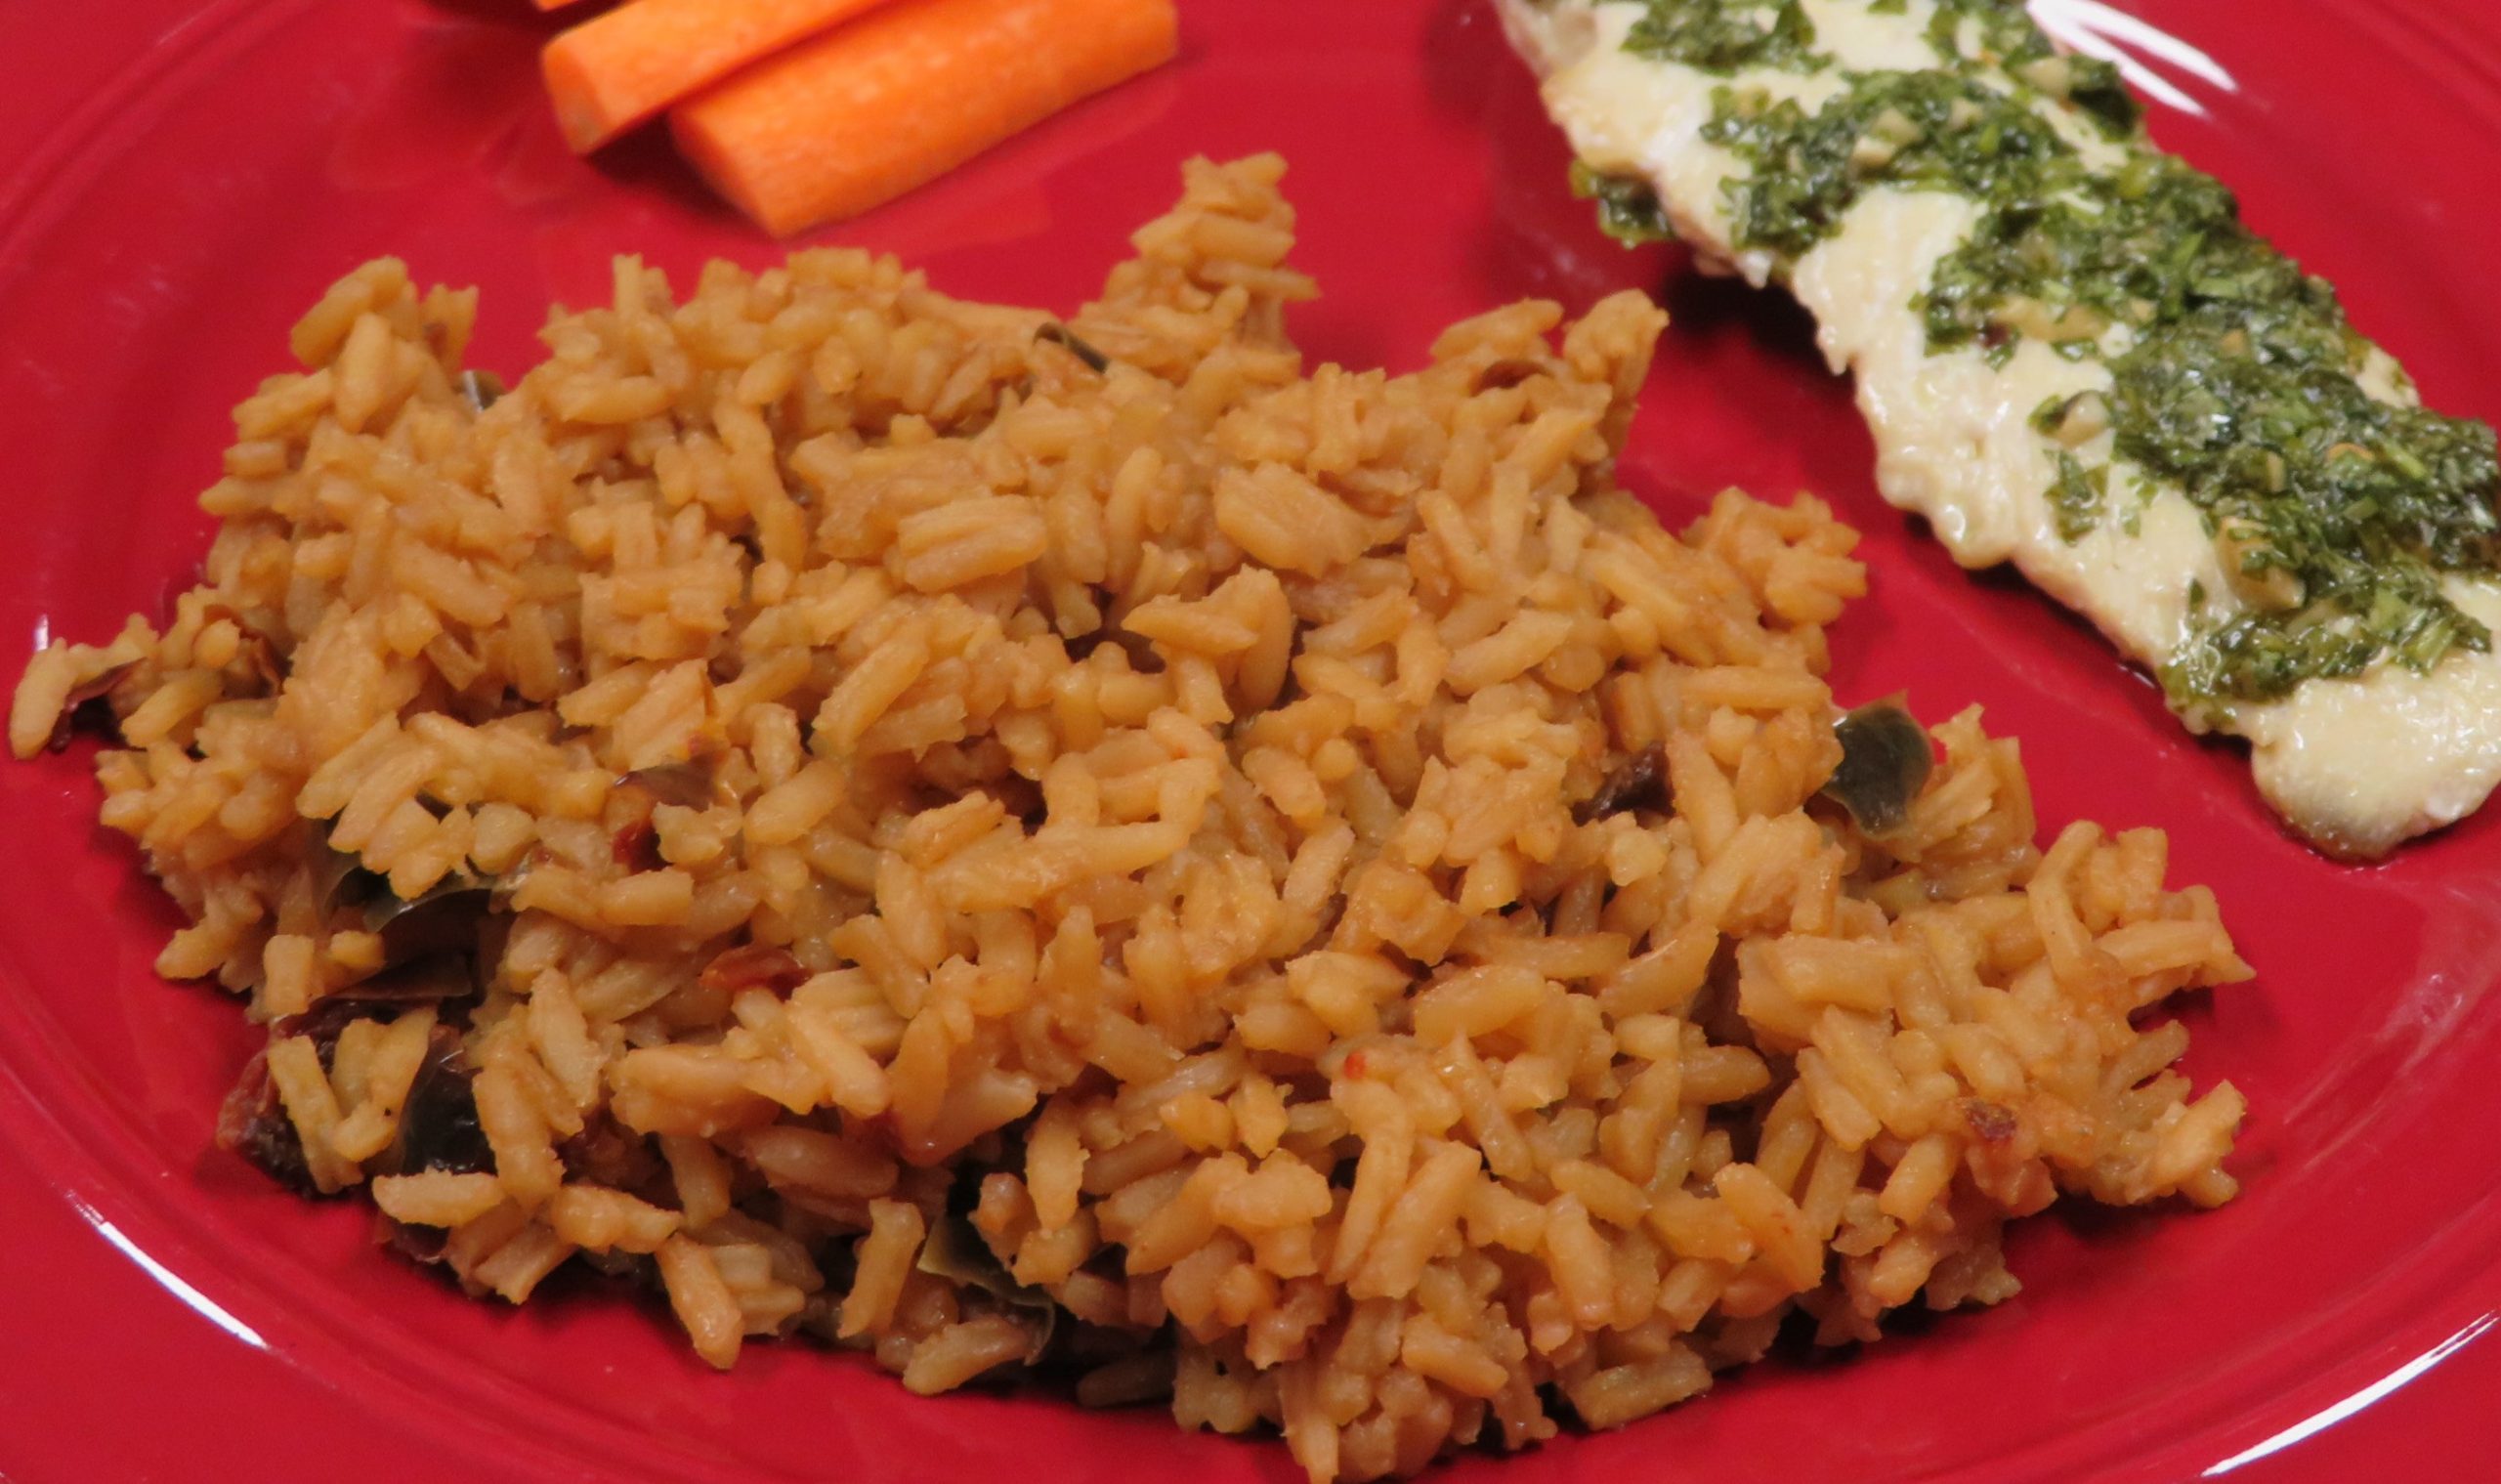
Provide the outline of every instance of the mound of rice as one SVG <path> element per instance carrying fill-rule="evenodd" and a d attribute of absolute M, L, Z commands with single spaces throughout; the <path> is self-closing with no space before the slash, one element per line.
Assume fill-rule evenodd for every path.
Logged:
<path fill-rule="evenodd" d="M 1809 497 L 1782 509 L 1730 492 L 1679 538 L 1613 485 L 1609 468 L 1664 317 L 1629 294 L 1565 326 L 1555 305 L 1525 302 L 1451 327 L 1415 375 L 1301 368 L 1281 311 L 1305 296 L 1274 157 L 1188 167 L 1186 194 L 1073 321 L 943 298 L 888 259 L 814 250 L 757 276 L 715 262 L 681 305 L 657 272 L 619 259 L 612 307 L 551 318 L 545 360 L 503 396 L 460 369 L 475 298 L 413 286 L 387 259 L 342 279 L 292 332 L 299 361 L 238 407 L 205 573 L 166 626 L 36 656 L 10 722 L 21 757 L 101 700 L 123 743 L 100 755 L 104 809 L 190 915 L 158 968 L 241 993 L 271 1038 L 226 1109 L 226 1143 L 310 1193 L 367 1190 L 400 1248 L 516 1304 L 569 1259 L 657 1285 L 703 1358 L 726 1368 L 746 1338 L 803 1332 L 869 1354 L 922 1394 L 1038 1366 L 1093 1405 L 1166 1398 L 1183 1426 L 1277 1431 L 1315 1480 L 1412 1473 L 1456 1444 L 1531 1445 L 1566 1420 L 1611 1428 L 1700 1392 L 1795 1320 L 1828 1344 L 1874 1338 L 1886 1310 L 2004 1299 L 2003 1226 L 2056 1200 L 2223 1202 L 2241 1097 L 2172 1072 L 2187 1033 L 2140 1013 L 2183 989 L 2246 977 L 2205 890 L 2168 891 L 2163 836 L 2069 826 L 2043 854 L 2016 747 L 1956 717 L 1907 812 L 1872 829 L 1820 794 L 1841 763 L 1824 631 L 1864 584 L 1851 534 Z"/>

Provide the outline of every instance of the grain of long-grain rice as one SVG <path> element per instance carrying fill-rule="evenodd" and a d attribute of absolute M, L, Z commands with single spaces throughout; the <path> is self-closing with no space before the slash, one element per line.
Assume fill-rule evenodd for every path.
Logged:
<path fill-rule="evenodd" d="M 461 377 L 475 296 L 419 290 L 389 259 L 346 276 L 294 328 L 299 363 L 239 406 L 203 583 L 104 646 L 51 645 L 27 665 L 8 729 L 22 757 L 101 693 L 125 743 L 99 756 L 105 823 L 132 836 L 189 917 L 158 968 L 244 993 L 272 1038 L 228 1107 L 227 1142 L 303 1188 L 366 1187 L 406 1247 L 515 1303 L 568 1260 L 654 1272 L 699 1354 L 727 1367 L 747 1337 L 812 1333 L 934 1392 L 1044 1359 L 1081 1363 L 1083 1403 L 1166 1399 L 1186 1425 L 1275 1429 L 1315 1480 L 1411 1473 L 1450 1448 L 1620 1425 L 1698 1393 L 1802 1312 L 1826 1343 L 1875 1339 L 1886 1309 L 2005 1299 L 2002 1227 L 2055 1200 L 2224 1202 L 2241 1096 L 2174 1073 L 2186 1031 L 2143 1012 L 2180 990 L 2247 978 L 2207 892 L 2168 890 L 2162 836 L 2070 825 L 2044 855 L 2019 757 L 1966 713 L 1933 731 L 1941 759 L 1898 828 L 1871 837 L 1815 797 L 1839 761 L 1824 629 L 1866 585 L 1849 531 L 1809 496 L 1776 507 L 1731 492 L 1672 535 L 1611 475 L 1663 317 L 1640 297 L 1506 307 L 1452 327 L 1412 374 L 1306 369 L 1284 332 L 1293 219 L 1266 159 L 1189 167 L 1185 196 L 1072 319 L 948 299 L 889 259 L 816 249 L 757 275 L 715 263 L 682 302 L 654 268 L 620 259 L 611 304 L 551 320 L 548 358 L 488 406 Z"/>

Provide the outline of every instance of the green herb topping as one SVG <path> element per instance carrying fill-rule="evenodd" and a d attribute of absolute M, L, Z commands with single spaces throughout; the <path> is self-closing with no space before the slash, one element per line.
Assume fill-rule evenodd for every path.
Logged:
<path fill-rule="evenodd" d="M 1764 68 L 1810 70 L 1822 64 L 1814 51 L 1815 32 L 1798 0 L 1643 0 L 1647 13 L 1635 22 L 1625 42 L 1626 49 L 1637 55 L 1717 73 Z"/>
<path fill-rule="evenodd" d="M 1866 73 L 1819 109 L 1809 111 L 1793 100 L 1770 101 L 1760 92 L 1723 86 L 1704 138 L 1729 148 L 1752 167 L 1749 173 L 1729 179 L 1727 190 L 1738 246 L 1796 258 L 1837 229 L 1844 215 L 1869 191 L 1881 186 L 1946 191 L 1985 200 L 2023 194 L 2065 147 L 2050 123 L 1977 82 L 1939 71 Z"/>
<path fill-rule="evenodd" d="M 1654 191 L 1646 182 L 1632 177 L 1601 173 L 1578 159 L 1572 163 L 1568 177 L 1574 196 L 1594 201 L 1601 231 L 1629 246 L 1674 239 L 1674 232 Z"/>
<path fill-rule="evenodd" d="M 1955 192 L 1982 208 L 1969 239 L 1941 261 L 1919 302 L 1931 354 L 1974 346 L 2000 364 L 2026 339 L 2108 366 L 2111 390 L 2040 408 L 2049 500 L 2062 537 L 2074 541 L 2115 516 L 2134 530 L 2138 501 L 2119 497 L 2102 448 L 2198 506 L 2232 580 L 2234 605 L 2194 604 L 2191 634 L 2162 677 L 2176 706 L 2190 712 L 2277 698 L 2308 678 L 2353 675 L 2384 657 L 2422 671 L 2453 649 L 2489 650 L 2491 634 L 2442 596 L 2444 573 L 2490 573 L 2501 559 L 2501 465 L 2489 426 L 2375 399 L 2359 380 L 2375 354 L 2349 322 L 2333 291 L 2247 229 L 2227 189 L 2149 144 L 2135 106 L 2107 63 L 2058 54 L 2015 0 L 1938 0 L 1926 33 L 1940 62 L 1932 70 L 1849 74 L 1842 91 L 1811 109 L 1736 79 L 1718 89 L 1706 136 L 1749 166 L 1725 184 L 1735 247 L 1769 252 L 1781 272 L 1832 233 L 1864 195 L 1879 188 Z M 1776 9 L 1730 0 L 1652 0 L 1627 49 L 1671 60 L 1718 58 L 1712 70 L 1816 67 L 1790 56 Z M 1780 62 L 1726 61 L 1746 49 L 1712 41 L 1749 28 Z"/>

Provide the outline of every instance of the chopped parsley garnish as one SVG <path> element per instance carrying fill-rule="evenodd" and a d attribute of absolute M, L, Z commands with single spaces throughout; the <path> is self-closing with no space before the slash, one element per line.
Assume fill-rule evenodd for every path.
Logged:
<path fill-rule="evenodd" d="M 1862 73 L 1822 108 L 1810 112 L 1793 100 L 1769 102 L 1762 93 L 1722 85 L 1704 138 L 1731 148 L 1753 168 L 1727 183 L 1738 246 L 1798 257 L 1838 228 L 1842 218 L 1867 191 L 1880 186 L 1945 191 L 1986 200 L 2024 195 L 2065 147 L 2049 122 L 1974 81 L 1937 71 Z"/>
<path fill-rule="evenodd" d="M 1570 189 L 1576 197 L 1594 201 L 1600 230 L 1630 247 L 1674 239 L 1674 232 L 1653 189 L 1645 182 L 1633 177 L 1606 174 L 1577 160 L 1572 163 L 1569 174 Z"/>
<path fill-rule="evenodd" d="M 1944 64 L 1973 64 L 2012 69 L 2022 63 L 2054 55 L 2054 48 L 2029 16 L 2024 0 L 1938 0 L 1926 29 L 1929 42 Z"/>
<path fill-rule="evenodd" d="M 2104 60 L 2058 52 L 2029 15 L 2024 0 L 1939 0 L 1928 25 L 1928 41 L 1944 66 L 1968 71 L 1995 69 L 2056 101 L 2072 105 L 2115 138 L 2123 138 L 2137 127 L 2141 113 L 2114 64 Z"/>
<path fill-rule="evenodd" d="M 2048 493 L 2061 538 L 2072 543 L 2099 526 L 2106 498 L 2109 469 L 2107 463 L 2087 468 L 2076 456 L 2063 450 L 2056 453 L 2056 478 Z"/>
<path fill-rule="evenodd" d="M 1647 13 L 1634 23 L 1625 42 L 1626 50 L 1650 59 L 1671 62 L 1708 72 L 1724 73 L 1747 69 L 1813 70 L 1823 63 L 1814 50 L 1815 31 L 1798 0 L 1641 0 Z"/>

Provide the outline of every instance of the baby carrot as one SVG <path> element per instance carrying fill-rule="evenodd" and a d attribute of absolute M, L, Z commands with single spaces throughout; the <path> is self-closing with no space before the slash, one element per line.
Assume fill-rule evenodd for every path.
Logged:
<path fill-rule="evenodd" d="M 586 153 L 720 77 L 882 2 L 878 0 L 632 0 L 556 36 L 542 49 L 542 71 L 565 135 L 576 152 Z"/>
<path fill-rule="evenodd" d="M 729 79 L 674 109 L 670 122 L 680 149 L 721 193 L 778 236 L 862 212 L 911 190 L 1065 107 L 1172 58 L 1178 24 L 1172 0 L 902 0 Z"/>

